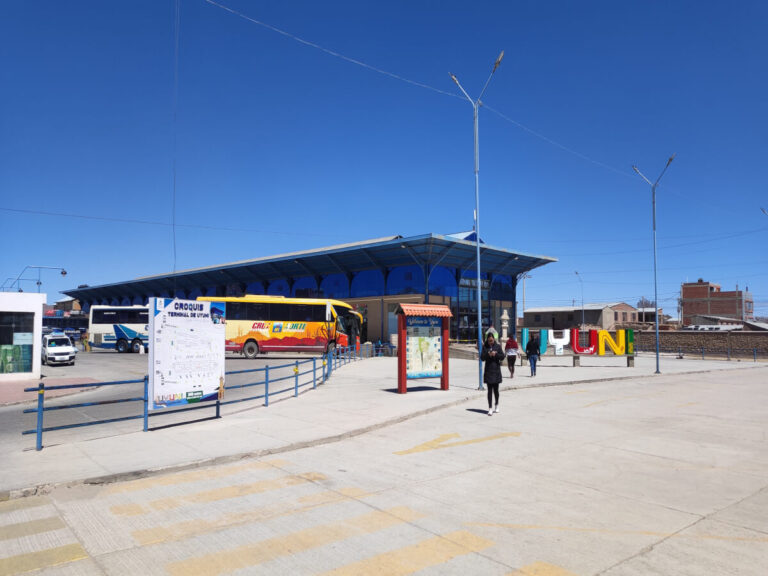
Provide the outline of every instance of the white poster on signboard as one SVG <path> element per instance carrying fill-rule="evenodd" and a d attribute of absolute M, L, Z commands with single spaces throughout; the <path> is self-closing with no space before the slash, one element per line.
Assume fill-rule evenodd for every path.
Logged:
<path fill-rule="evenodd" d="M 442 328 L 442 318 L 436 317 L 406 317 L 406 378 L 438 377 L 442 375 L 442 344 L 441 340 Z"/>
<path fill-rule="evenodd" d="M 224 327 L 226 322 L 220 311 L 212 316 L 210 302 L 157 298 L 150 298 L 149 303 L 149 335 L 150 339 L 149 368 L 149 393 L 151 410 L 215 399 L 223 392 L 225 369 Z"/>

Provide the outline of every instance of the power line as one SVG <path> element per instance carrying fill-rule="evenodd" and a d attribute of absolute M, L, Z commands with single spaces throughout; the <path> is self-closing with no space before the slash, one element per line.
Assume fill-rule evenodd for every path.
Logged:
<path fill-rule="evenodd" d="M 38 215 L 71 218 L 98 221 L 148 225 L 154 226 L 173 227 L 174 223 L 128 218 L 123 218 L 96 216 L 81 214 L 34 210 L 20 209 L 0 207 L 0 211 L 19 213 L 33 215 Z M 238 232 L 252 232 L 274 234 L 289 236 L 305 237 L 334 237 L 333 235 L 325 234 L 287 232 L 282 230 L 271 230 L 252 228 L 225 227 L 194 224 L 181 224 L 177 223 L 176 226 L 182 228 L 198 229 L 215 231 Z"/>
<path fill-rule="evenodd" d="M 334 57 L 363 68 L 402 82 L 437 93 L 455 98 L 462 99 L 461 95 L 443 90 L 419 81 L 415 81 L 400 75 L 369 64 L 358 59 L 350 57 L 281 29 L 212 0 L 205 0 L 209 4 L 219 8 L 247 21 L 272 31 L 306 46 L 314 48 Z M 595 159 L 532 129 L 483 103 L 480 104 L 503 119 L 524 131 L 566 152 L 595 165 L 629 178 L 635 179 L 634 173 L 620 169 Z M 665 184 L 659 188 L 680 198 L 689 199 L 689 195 L 682 194 Z M 733 211 L 733 204 L 720 204 L 723 208 Z"/>
<path fill-rule="evenodd" d="M 214 0 L 206 0 L 207 3 L 222 9 L 248 21 L 268 29 L 307 46 L 317 49 L 332 56 L 372 71 L 412 85 L 426 89 L 445 95 L 457 98 L 462 98 L 456 94 L 436 88 L 421 82 L 415 81 L 382 69 L 368 64 L 360 60 L 353 58 L 347 56 L 324 47 L 316 43 L 309 41 L 276 27 L 246 15 L 238 11 L 213 1 Z"/>
<path fill-rule="evenodd" d="M 176 229 L 177 160 L 177 122 L 178 100 L 179 54 L 180 38 L 180 0 L 176 0 L 175 5 L 174 40 L 174 74 L 173 97 L 173 140 L 172 163 L 173 178 L 172 201 L 172 225 L 173 247 L 173 271 L 175 275 L 177 260 Z M 175 296 L 175 286 L 176 278 L 174 275 L 174 298 Z"/>

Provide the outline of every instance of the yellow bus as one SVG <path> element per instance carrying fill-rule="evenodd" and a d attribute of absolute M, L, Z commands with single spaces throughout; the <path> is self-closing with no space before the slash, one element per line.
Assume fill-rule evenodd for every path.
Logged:
<path fill-rule="evenodd" d="M 289 351 L 332 352 L 336 346 L 343 347 L 353 345 L 358 348 L 362 316 L 347 303 L 333 299 L 289 298 L 281 296 L 246 295 L 239 297 L 216 297 L 200 296 L 197 300 L 211 302 L 211 314 L 213 319 L 225 322 L 225 350 L 242 354 L 247 358 L 255 358 L 260 352 Z"/>

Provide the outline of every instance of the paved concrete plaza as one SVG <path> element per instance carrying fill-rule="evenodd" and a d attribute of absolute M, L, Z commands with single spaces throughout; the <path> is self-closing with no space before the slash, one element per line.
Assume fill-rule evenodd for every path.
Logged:
<path fill-rule="evenodd" d="M 500 413 L 489 417 L 484 393 L 476 391 L 476 363 L 452 360 L 451 391 L 440 391 L 434 382 L 417 382 L 404 397 L 395 393 L 394 358 L 377 358 L 343 367 L 320 389 L 269 406 L 229 415 L 222 419 L 148 433 L 140 432 L 53 445 L 42 451 L 4 452 L 0 486 L 11 499 L 0 503 L 0 575 L 39 570 L 41 574 L 499 574 L 558 576 L 595 574 L 620 575 L 766 574 L 768 553 L 768 366 L 664 359 L 661 376 L 653 376 L 654 358 L 646 355 L 633 370 L 613 359 L 592 359 L 593 366 L 571 368 L 559 359 L 546 359 L 534 379 L 518 366 L 515 380 L 505 380 L 501 398 Z"/>

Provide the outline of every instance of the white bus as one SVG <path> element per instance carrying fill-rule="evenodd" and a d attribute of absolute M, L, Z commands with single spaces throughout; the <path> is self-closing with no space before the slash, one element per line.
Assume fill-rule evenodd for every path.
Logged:
<path fill-rule="evenodd" d="M 88 341 L 91 348 L 115 349 L 119 352 L 140 352 L 142 346 L 147 350 L 149 341 L 148 334 L 148 307 L 139 305 L 129 306 L 115 306 L 95 305 L 90 307 L 89 316 Z"/>

